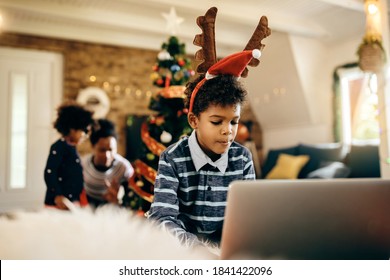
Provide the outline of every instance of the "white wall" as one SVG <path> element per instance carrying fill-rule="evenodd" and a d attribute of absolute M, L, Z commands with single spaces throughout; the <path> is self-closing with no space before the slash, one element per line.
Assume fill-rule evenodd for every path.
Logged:
<path fill-rule="evenodd" d="M 253 111 L 264 130 L 272 129 L 276 127 L 303 124 L 309 123 L 310 115 L 296 66 L 290 42 L 289 37 L 286 33 L 282 33 L 274 32 L 270 37 L 263 41 L 266 45 L 258 67 L 254 68 L 249 67 L 249 77 L 243 80 L 249 92 L 249 98 Z"/>
<path fill-rule="evenodd" d="M 276 148 L 290 146 L 300 143 L 324 143 L 333 141 L 333 93 L 332 89 L 334 69 L 338 66 L 357 61 L 356 51 L 362 38 L 353 38 L 337 46 L 327 46 L 317 40 L 275 32 L 262 42 L 266 44 L 260 64 L 257 68 L 250 68 L 249 77 L 244 81 L 249 93 L 249 100 L 253 110 L 263 130 L 263 145 L 265 154 L 270 148 Z M 277 93 L 278 88 L 285 88 L 285 94 Z"/>

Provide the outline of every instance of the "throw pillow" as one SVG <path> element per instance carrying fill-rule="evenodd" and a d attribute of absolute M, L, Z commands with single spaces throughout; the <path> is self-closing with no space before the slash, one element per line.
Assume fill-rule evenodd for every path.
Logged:
<path fill-rule="evenodd" d="M 281 153 L 279 156 L 277 162 L 273 169 L 270 171 L 266 177 L 266 179 L 295 179 L 297 178 L 299 173 L 302 168 L 309 160 L 309 156 L 305 155 L 295 156 Z"/>
<path fill-rule="evenodd" d="M 262 167 L 261 174 L 262 174 L 262 178 L 266 178 L 267 174 L 273 169 L 276 164 L 277 161 L 280 154 L 298 155 L 298 146 L 291 146 L 293 147 L 289 147 L 278 149 L 270 149 L 268 153 L 265 161 Z"/>
<path fill-rule="evenodd" d="M 350 168 L 345 165 L 344 163 L 340 162 L 325 162 L 321 164 L 322 167 L 313 171 L 308 174 L 307 178 L 320 178 L 324 179 L 341 178 L 347 178 L 351 172 Z"/>
<path fill-rule="evenodd" d="M 307 144 L 300 144 L 298 147 L 298 155 L 308 155 L 310 158 L 309 162 L 305 166 L 301 171 L 298 176 L 300 178 L 306 178 L 310 172 L 320 168 L 320 163 L 324 161 L 343 161 L 343 156 L 342 151 L 343 151 L 341 143 L 327 143 L 323 144 L 315 144 L 311 145 Z"/>
<path fill-rule="evenodd" d="M 380 167 L 380 163 L 379 146 L 377 145 L 370 145 L 352 145 L 349 154 L 347 155 L 346 164 L 350 167 L 351 171 L 350 178 L 377 178 L 381 177 Z"/>

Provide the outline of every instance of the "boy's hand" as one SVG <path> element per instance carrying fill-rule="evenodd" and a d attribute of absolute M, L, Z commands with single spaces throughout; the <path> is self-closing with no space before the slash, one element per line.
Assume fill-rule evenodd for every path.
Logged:
<path fill-rule="evenodd" d="M 58 208 L 62 210 L 68 210 L 68 207 L 64 204 L 63 199 L 64 201 L 65 197 L 61 195 L 59 195 L 55 197 L 54 202 L 57 207 Z"/>

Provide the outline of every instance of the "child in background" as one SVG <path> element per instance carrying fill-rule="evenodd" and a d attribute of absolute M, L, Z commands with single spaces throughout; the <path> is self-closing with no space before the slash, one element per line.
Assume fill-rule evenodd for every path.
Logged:
<path fill-rule="evenodd" d="M 71 102 L 61 105 L 57 110 L 57 118 L 54 123 L 54 128 L 61 134 L 61 138 L 56 141 L 51 147 L 44 173 L 44 177 L 47 189 L 44 202 L 46 206 L 52 206 L 64 210 L 68 209 L 63 201 L 65 198 L 73 202 L 79 202 L 81 193 L 83 189 L 83 176 L 80 158 L 75 147 L 82 142 L 87 136 L 91 126 L 94 122 L 92 117 L 93 113 L 85 109 L 76 103 Z"/>

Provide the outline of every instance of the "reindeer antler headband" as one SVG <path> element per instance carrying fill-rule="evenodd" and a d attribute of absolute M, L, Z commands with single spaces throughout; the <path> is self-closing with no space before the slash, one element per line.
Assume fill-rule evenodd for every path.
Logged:
<path fill-rule="evenodd" d="M 202 30 L 202 34 L 197 34 L 194 39 L 193 44 L 202 47 L 202 48 L 195 53 L 195 59 L 204 61 L 198 65 L 196 71 L 201 74 L 205 73 L 205 78 L 200 81 L 196 86 L 191 95 L 189 108 L 189 112 L 192 112 L 195 97 L 199 89 L 205 82 L 205 81 L 213 78 L 221 74 L 228 74 L 238 77 L 246 77 L 248 73 L 247 64 L 254 67 L 258 65 L 260 61 L 258 60 L 261 55 L 261 51 L 265 46 L 260 41 L 271 34 L 271 30 L 268 27 L 268 21 L 266 17 L 262 16 L 252 36 L 243 51 L 238 53 L 232 54 L 217 62 L 215 43 L 215 22 L 217 11 L 217 7 L 212 7 L 204 15 L 197 18 L 197 24 Z"/>

